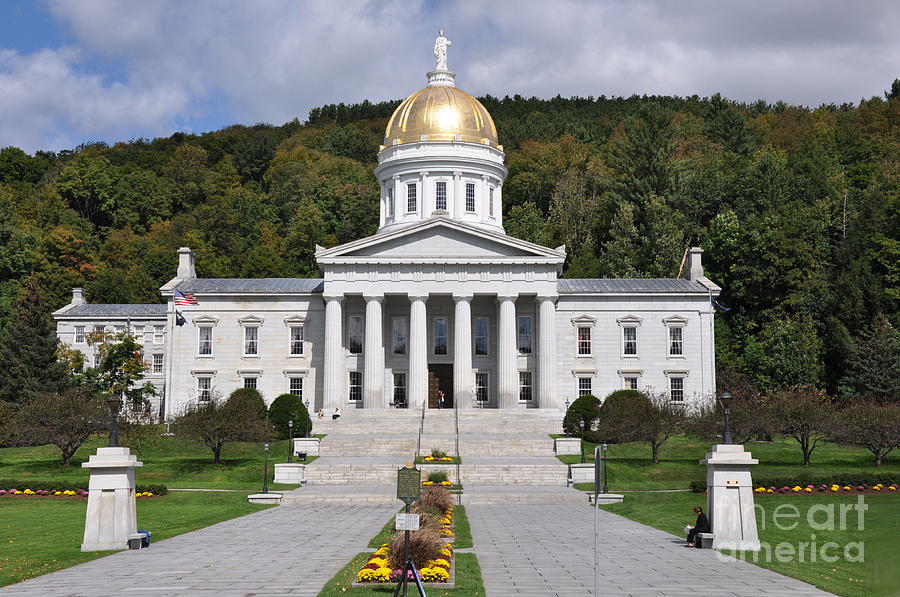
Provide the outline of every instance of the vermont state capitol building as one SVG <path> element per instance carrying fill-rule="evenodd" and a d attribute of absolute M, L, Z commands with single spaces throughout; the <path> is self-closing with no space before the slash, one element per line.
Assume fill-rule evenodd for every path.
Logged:
<path fill-rule="evenodd" d="M 131 329 L 144 348 L 148 379 L 158 390 L 153 409 L 162 416 L 177 413 L 185 404 L 242 387 L 257 388 L 269 403 L 281 393 L 296 393 L 314 410 L 436 406 L 442 393 L 444 407 L 501 409 L 560 408 L 584 393 L 602 397 L 620 388 L 650 389 L 680 403 L 712 398 L 715 388 L 713 299 L 721 289 L 704 275 L 699 247 L 689 250 L 685 279 L 560 279 L 566 247 L 548 248 L 505 235 L 503 225 L 504 152 L 490 114 L 478 100 L 455 86 L 440 36 L 435 46 L 436 69 L 428 73 L 428 85 L 403 101 L 388 122 L 375 173 L 381 188 L 379 230 L 372 236 L 315 253 L 324 278 L 213 279 L 196 277 L 192 249 L 181 247 L 176 276 L 160 289 L 168 304 L 87 305 L 82 289 L 74 289 L 72 302 L 54 313 L 59 340 L 86 353 L 88 367 L 98 358 L 85 342 L 86 331 Z M 195 296 L 197 305 L 174 305 L 175 290 Z M 176 309 L 185 322 L 176 326 Z"/>

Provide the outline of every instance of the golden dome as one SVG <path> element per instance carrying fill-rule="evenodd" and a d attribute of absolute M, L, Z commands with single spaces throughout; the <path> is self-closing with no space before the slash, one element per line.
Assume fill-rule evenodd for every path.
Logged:
<path fill-rule="evenodd" d="M 496 128 L 490 114 L 478 100 L 469 94 L 453 86 L 443 85 L 431 85 L 407 97 L 395 111 L 387 125 L 384 142 L 386 146 L 391 146 L 396 138 L 401 143 L 419 142 L 424 134 L 427 141 L 458 141 L 490 145 L 500 149 Z"/>

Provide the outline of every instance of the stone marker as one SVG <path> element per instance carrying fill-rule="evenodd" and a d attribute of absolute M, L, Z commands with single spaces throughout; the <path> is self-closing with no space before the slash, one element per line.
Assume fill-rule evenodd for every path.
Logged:
<path fill-rule="evenodd" d="M 274 475 L 274 482 L 277 483 L 303 485 L 305 482 L 305 465 L 300 463 L 279 463 L 274 465 L 275 472 Z"/>
<path fill-rule="evenodd" d="M 707 512 L 714 535 L 713 548 L 752 551 L 760 551 L 754 504 L 754 499 L 750 466 L 759 463 L 740 445 L 714 445 L 712 450 L 700 464 L 706 464 L 708 470 L 707 483 Z"/>
<path fill-rule="evenodd" d="M 129 540 L 137 534 L 134 469 L 143 465 L 130 451 L 127 447 L 102 447 L 82 466 L 91 470 L 85 529 L 81 552 L 127 549 Z"/>

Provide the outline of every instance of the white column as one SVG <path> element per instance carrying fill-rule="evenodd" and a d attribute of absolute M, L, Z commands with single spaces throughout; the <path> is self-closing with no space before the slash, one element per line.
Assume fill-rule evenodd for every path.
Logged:
<path fill-rule="evenodd" d="M 432 202 L 430 199 L 428 180 L 428 171 L 420 171 L 420 189 L 421 191 L 419 199 L 419 207 L 420 221 L 430 217 L 433 209 Z"/>
<path fill-rule="evenodd" d="M 383 296 L 375 296 L 363 295 L 366 303 L 365 326 L 363 403 L 365 409 L 382 408 L 384 404 L 383 398 L 384 360 L 382 306 Z"/>
<path fill-rule="evenodd" d="M 471 332 L 472 328 L 471 309 L 472 294 L 454 294 L 453 298 L 455 302 L 454 327 L 454 402 L 455 408 L 469 409 L 473 407 L 474 387 L 474 382 L 472 366 L 472 341 Z"/>
<path fill-rule="evenodd" d="M 499 409 L 515 409 L 518 404 L 518 380 L 516 359 L 517 355 L 516 344 L 516 326 L 515 295 L 507 296 L 502 295 L 497 297 L 500 304 L 499 313 L 498 387 L 499 393 Z"/>
<path fill-rule="evenodd" d="M 545 296 L 540 296 L 537 298 L 539 305 L 539 335 L 538 358 L 538 380 L 539 386 L 537 408 L 557 408 L 556 385 L 557 385 L 556 374 L 555 297 Z"/>
<path fill-rule="evenodd" d="M 427 330 L 426 309 L 425 304 L 428 296 L 410 296 L 410 323 L 409 356 L 408 402 L 411 407 L 422 407 L 423 401 L 427 401 L 428 374 L 427 363 Z"/>
<path fill-rule="evenodd" d="M 479 221 L 486 222 L 489 220 L 487 203 L 489 192 L 488 176 L 483 175 L 481 184 L 480 193 L 476 194 L 476 202 L 475 206 L 476 212 L 479 216 Z"/>
<path fill-rule="evenodd" d="M 324 383 L 323 408 L 332 409 L 339 407 L 343 404 L 342 400 L 346 373 L 344 361 L 342 341 L 342 296 L 324 297 L 326 302 L 325 317 Z"/>

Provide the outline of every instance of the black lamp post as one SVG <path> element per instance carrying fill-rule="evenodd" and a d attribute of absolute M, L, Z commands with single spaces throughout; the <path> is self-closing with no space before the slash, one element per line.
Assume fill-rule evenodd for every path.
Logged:
<path fill-rule="evenodd" d="M 293 443 L 292 429 L 293 427 L 293 420 L 289 420 L 288 424 L 289 430 L 289 440 L 288 451 L 289 449 L 288 458 L 288 463 L 292 463 Z"/>
<path fill-rule="evenodd" d="M 111 419 L 111 427 L 109 441 L 109 447 L 118 447 L 118 431 L 117 420 L 120 409 L 123 403 L 122 397 L 118 394 L 113 394 L 107 399 L 107 403 L 110 409 Z"/>
<path fill-rule="evenodd" d="M 585 424 L 584 420 L 579 420 L 579 426 L 581 430 L 580 450 L 581 454 L 581 462 L 583 465 L 586 461 L 584 451 L 584 434 Z"/>
<path fill-rule="evenodd" d="M 268 463 L 269 443 L 264 443 L 265 457 L 264 481 L 262 493 L 267 495 L 268 491 L 267 479 L 268 477 L 267 469 L 268 471 Z"/>
<path fill-rule="evenodd" d="M 309 411 L 310 401 L 307 399 L 304 403 L 306 407 L 307 416 L 304 420 L 303 433 L 303 438 L 308 437 L 309 433 L 308 424 L 309 426 L 310 418 Z"/>
<path fill-rule="evenodd" d="M 724 444 L 729 445 L 733 443 L 730 427 L 730 409 L 733 402 L 734 398 L 727 390 L 719 396 L 718 400 L 724 410 L 725 418 Z"/>
<path fill-rule="evenodd" d="M 607 443 L 602 443 L 603 467 L 603 493 L 606 494 L 608 493 L 607 477 L 607 453 L 608 447 Z"/>

